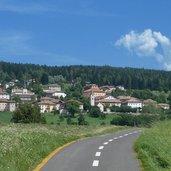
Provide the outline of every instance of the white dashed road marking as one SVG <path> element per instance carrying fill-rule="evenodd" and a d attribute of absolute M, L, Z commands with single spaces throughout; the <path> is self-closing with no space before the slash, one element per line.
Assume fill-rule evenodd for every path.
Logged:
<path fill-rule="evenodd" d="M 99 157 L 101 154 L 101 152 L 96 152 L 95 156 Z"/>
<path fill-rule="evenodd" d="M 94 160 L 92 166 L 95 167 L 99 166 L 99 160 Z"/>
<path fill-rule="evenodd" d="M 101 146 L 97 149 L 101 149 L 100 150 L 104 148 L 104 146 Z"/>
<path fill-rule="evenodd" d="M 117 140 L 117 139 L 125 137 L 129 135 L 135 134 L 139 132 L 142 132 L 142 130 L 137 130 L 139 131 L 129 132 L 131 133 L 126 133 L 117 137 L 112 138 L 114 139 L 109 139 L 108 142 L 104 142 L 103 145 L 105 145 L 110 144 L 108 143 L 114 141 L 112 140 Z M 99 160 L 94 160 L 92 166 L 94 167 L 98 167 L 99 165 Z M 95 157 L 97 157 L 101 156 L 101 152 L 96 152 L 95 155 Z M 98 150 L 99 149 L 100 150 L 104 149 L 104 146 L 99 146 Z"/>

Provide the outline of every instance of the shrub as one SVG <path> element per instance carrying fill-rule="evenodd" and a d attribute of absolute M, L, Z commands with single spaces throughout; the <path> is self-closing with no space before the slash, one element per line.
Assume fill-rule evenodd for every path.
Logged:
<path fill-rule="evenodd" d="M 15 123 L 46 123 L 46 121 L 44 117 L 44 116 L 41 115 L 39 106 L 37 105 L 33 105 L 25 103 L 24 104 L 20 104 L 18 108 L 14 113 L 12 118 L 11 121 Z"/>
<path fill-rule="evenodd" d="M 112 112 L 119 112 L 126 113 L 130 112 L 135 113 L 137 112 L 137 109 L 129 107 L 130 106 L 122 106 L 120 107 L 116 106 L 112 106 L 111 109 Z"/>
<path fill-rule="evenodd" d="M 137 115 L 123 114 L 118 114 L 120 115 L 116 115 L 112 120 L 110 123 L 113 125 L 120 125 L 124 126 L 122 125 L 133 126 L 143 126 L 150 127 L 152 123 L 159 120 L 160 118 L 160 116 L 158 115 L 144 115 L 146 114 L 141 115 Z"/>
<path fill-rule="evenodd" d="M 72 120 L 71 117 L 68 117 L 67 120 L 67 124 L 70 125 L 72 124 Z"/>
<path fill-rule="evenodd" d="M 99 107 L 95 106 L 93 106 L 90 111 L 90 116 L 96 118 L 97 118 L 101 115 L 101 111 L 100 111 Z"/>

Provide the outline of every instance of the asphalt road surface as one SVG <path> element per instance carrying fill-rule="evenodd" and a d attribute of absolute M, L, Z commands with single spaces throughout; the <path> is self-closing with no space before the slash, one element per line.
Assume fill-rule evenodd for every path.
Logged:
<path fill-rule="evenodd" d="M 140 166 L 139 162 L 136 158 L 136 155 L 133 149 L 134 142 L 140 134 L 141 130 L 137 129 L 130 130 L 124 131 L 111 135 L 99 136 L 78 141 L 62 150 L 53 157 L 48 162 L 40 171 L 140 171 Z"/>

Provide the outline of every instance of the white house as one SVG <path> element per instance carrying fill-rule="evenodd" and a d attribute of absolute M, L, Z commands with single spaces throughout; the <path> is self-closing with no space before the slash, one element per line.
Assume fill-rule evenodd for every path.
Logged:
<path fill-rule="evenodd" d="M 169 110 L 170 108 L 169 104 L 163 103 L 159 103 L 158 106 L 159 107 L 165 110 Z"/>
<path fill-rule="evenodd" d="M 30 102 L 37 99 L 35 93 L 28 90 L 29 89 L 23 88 L 16 88 L 12 89 L 12 95 L 11 93 L 12 97 L 18 97 L 22 100 L 20 101 L 26 102 Z"/>
<path fill-rule="evenodd" d="M 105 105 L 109 105 L 111 107 L 112 106 L 116 106 L 121 107 L 121 101 L 120 100 L 115 98 L 112 96 L 108 96 L 104 98 L 97 101 Z"/>
<path fill-rule="evenodd" d="M 60 97 L 58 98 L 62 97 L 65 98 L 66 97 L 66 93 L 62 92 L 55 91 L 52 95 L 54 97 Z"/>
<path fill-rule="evenodd" d="M 99 106 L 100 111 L 103 112 L 104 112 L 104 105 L 102 103 L 98 103 L 97 106 L 98 108 Z"/>
<path fill-rule="evenodd" d="M 142 109 L 144 105 L 143 106 L 143 102 L 137 99 L 133 98 L 134 99 L 130 99 L 122 103 L 123 106 L 128 106 L 132 108 L 141 109 Z"/>
<path fill-rule="evenodd" d="M 116 86 L 117 88 L 123 91 L 125 91 L 125 88 L 123 86 L 119 85 L 120 86 Z"/>
<path fill-rule="evenodd" d="M 60 91 L 48 90 L 43 90 L 43 91 L 46 95 L 48 97 L 56 97 L 60 98 L 61 97 L 65 98 L 66 97 L 66 93 Z"/>
<path fill-rule="evenodd" d="M 50 84 L 48 87 L 49 90 L 58 91 L 60 92 L 61 90 L 61 86 L 57 84 Z"/>
<path fill-rule="evenodd" d="M 52 112 L 54 110 L 58 110 L 59 111 L 62 104 L 64 104 L 64 102 L 60 100 L 51 98 L 49 97 L 45 97 L 41 98 L 41 100 L 38 104 L 40 108 L 40 112 L 42 113 L 47 112 Z"/>
<path fill-rule="evenodd" d="M 10 95 L 5 91 L 7 90 L 0 89 L 0 99 L 5 99 L 9 100 L 10 99 Z"/>
<path fill-rule="evenodd" d="M 2 98 L 0 101 L 0 112 L 8 111 L 12 112 L 16 110 L 16 105 L 14 101 L 12 101 L 5 99 L 3 100 Z"/>

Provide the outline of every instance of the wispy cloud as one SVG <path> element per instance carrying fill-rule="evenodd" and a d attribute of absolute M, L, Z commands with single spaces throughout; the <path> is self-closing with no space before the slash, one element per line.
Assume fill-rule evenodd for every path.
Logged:
<path fill-rule="evenodd" d="M 4 32 L 5 31 L 0 31 L 0 60 L 15 62 L 23 62 L 34 63 L 52 65 L 60 65 L 79 64 L 84 63 L 84 61 L 82 61 L 78 58 L 63 54 L 53 53 L 50 52 L 43 49 L 41 49 L 37 47 L 33 47 L 32 45 L 33 37 L 32 38 L 31 34 L 25 33 L 12 32 L 8 31 Z"/>
<path fill-rule="evenodd" d="M 22 14 L 35 14 L 48 12 L 51 13 L 66 15 L 84 16 L 95 17 L 115 17 L 116 15 L 112 13 L 105 11 L 96 10 L 94 7 L 95 7 L 94 0 L 89 0 L 85 1 L 81 0 L 58 0 L 54 2 L 55 1 L 46 1 L 46 2 L 41 0 L 35 1 L 37 2 L 30 0 L 32 1 L 26 1 L 24 2 L 20 0 L 0 0 L 0 11 L 12 12 Z"/>
<path fill-rule="evenodd" d="M 24 3 L 22 1 L 10 0 L 1 0 L 0 3 L 0 11 L 5 11 L 10 12 L 21 13 L 32 14 L 37 13 L 50 11 L 52 8 L 52 6 L 48 4 L 39 3 L 35 2 L 30 2 L 28 1 Z"/>
<path fill-rule="evenodd" d="M 118 40 L 117 40 L 115 44 L 116 46 L 120 46 L 125 48 L 130 52 L 137 55 L 137 56 L 152 57 L 160 63 L 165 70 L 171 70 L 171 40 L 167 37 L 163 35 L 159 32 L 152 31 L 151 29 L 147 29 L 143 31 L 145 32 L 140 33 L 133 31 L 132 31 L 127 34 L 123 36 Z"/>
<path fill-rule="evenodd" d="M 27 42 L 31 39 L 31 36 L 27 34 L 23 33 L 6 32 L 2 31 L 0 33 L 0 52 L 1 54 L 8 53 L 10 55 L 14 54 L 17 55 L 22 55 L 26 53 L 30 52 L 31 48 L 31 46 L 30 48 Z"/>

